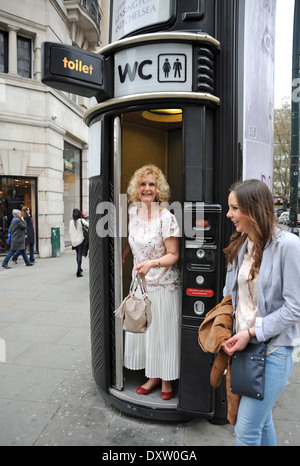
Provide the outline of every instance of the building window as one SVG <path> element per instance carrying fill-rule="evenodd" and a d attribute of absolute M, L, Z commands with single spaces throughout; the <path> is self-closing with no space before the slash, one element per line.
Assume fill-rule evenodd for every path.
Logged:
<path fill-rule="evenodd" d="M 25 78 L 31 78 L 32 74 L 31 70 L 32 66 L 31 39 L 25 38 L 26 37 L 17 36 L 17 74 Z"/>
<path fill-rule="evenodd" d="M 8 35 L 6 31 L 0 31 L 0 72 L 5 73 L 9 72 L 8 71 Z"/>

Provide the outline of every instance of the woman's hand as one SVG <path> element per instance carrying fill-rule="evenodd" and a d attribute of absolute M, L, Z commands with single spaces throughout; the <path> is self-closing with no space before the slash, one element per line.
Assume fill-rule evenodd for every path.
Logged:
<path fill-rule="evenodd" d="M 147 275 L 147 274 L 150 270 L 152 268 L 155 266 L 155 261 L 151 260 L 147 261 L 145 261 L 139 264 L 135 267 L 135 271 L 137 271 L 143 276 Z"/>
<path fill-rule="evenodd" d="M 226 341 L 222 346 L 224 351 L 229 355 L 232 356 L 235 352 L 236 351 L 240 351 L 244 349 L 247 345 L 249 342 L 249 334 L 247 330 L 244 330 L 239 332 Z"/>

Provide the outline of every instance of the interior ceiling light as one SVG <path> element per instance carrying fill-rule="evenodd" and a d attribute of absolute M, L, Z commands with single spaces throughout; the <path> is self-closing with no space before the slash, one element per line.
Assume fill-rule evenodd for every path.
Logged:
<path fill-rule="evenodd" d="M 167 115 L 175 115 L 182 114 L 182 110 L 180 109 L 153 109 L 155 110 L 150 110 L 151 113 Z"/>
<path fill-rule="evenodd" d="M 142 114 L 143 118 L 153 121 L 160 122 L 174 123 L 183 121 L 182 120 L 182 110 L 180 109 L 153 109 L 155 110 L 144 111 Z"/>

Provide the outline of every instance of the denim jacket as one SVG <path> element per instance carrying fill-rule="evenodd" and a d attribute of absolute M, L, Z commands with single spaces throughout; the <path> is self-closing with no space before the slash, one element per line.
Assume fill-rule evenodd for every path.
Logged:
<path fill-rule="evenodd" d="M 271 339 L 270 344 L 277 346 L 295 346 L 300 345 L 300 337 L 298 323 L 300 320 L 300 238 L 289 232 L 276 228 L 275 234 L 272 240 L 265 248 L 257 281 L 257 293 L 258 315 L 255 324 L 256 337 L 258 341 L 264 341 Z M 238 274 L 247 246 L 248 240 L 247 238 L 241 249 L 238 256 L 238 260 L 234 262 L 233 266 L 229 265 L 226 277 L 226 282 L 223 292 L 224 296 L 231 295 L 234 311 L 237 307 L 238 295 Z"/>

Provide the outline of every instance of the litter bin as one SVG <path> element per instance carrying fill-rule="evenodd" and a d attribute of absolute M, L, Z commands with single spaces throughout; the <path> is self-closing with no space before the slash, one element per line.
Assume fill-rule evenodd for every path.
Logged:
<path fill-rule="evenodd" d="M 60 228 L 51 228 L 51 238 L 52 252 L 52 256 L 57 257 L 61 256 L 60 255 Z"/>

